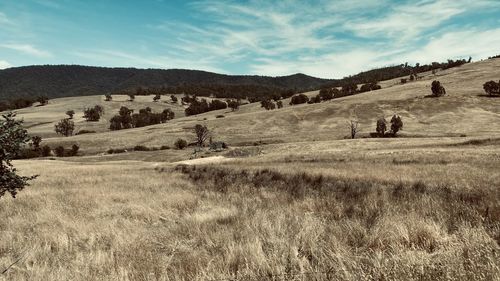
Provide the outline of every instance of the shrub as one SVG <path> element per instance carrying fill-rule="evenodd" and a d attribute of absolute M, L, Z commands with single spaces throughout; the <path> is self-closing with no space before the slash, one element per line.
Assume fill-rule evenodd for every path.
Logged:
<path fill-rule="evenodd" d="M 446 94 L 445 88 L 441 85 L 439 81 L 436 80 L 432 82 L 431 87 L 432 92 L 433 96 L 437 97 L 442 96 Z"/>
<path fill-rule="evenodd" d="M 91 130 L 87 130 L 83 129 L 83 130 L 78 131 L 80 132 L 75 133 L 75 135 L 80 135 L 85 134 L 96 133 L 96 131 Z"/>
<path fill-rule="evenodd" d="M 396 135 L 399 131 L 403 129 L 403 124 L 401 116 L 395 115 L 391 118 L 391 130 L 394 136 L 396 136 Z"/>
<path fill-rule="evenodd" d="M 76 156 L 78 152 L 80 147 L 76 144 L 73 144 L 70 151 L 69 150 L 69 155 L 72 156 Z"/>
<path fill-rule="evenodd" d="M 186 140 L 182 139 L 177 139 L 174 143 L 174 147 L 180 150 L 181 150 L 187 147 L 187 145 L 188 145 Z"/>
<path fill-rule="evenodd" d="M 278 109 L 283 108 L 283 102 L 280 100 L 276 102 L 276 104 Z"/>
<path fill-rule="evenodd" d="M 135 99 L 135 94 L 131 93 L 128 94 L 129 98 L 129 101 L 134 101 Z"/>
<path fill-rule="evenodd" d="M 239 109 L 240 103 L 239 101 L 235 100 L 228 100 L 227 103 L 228 107 L 231 108 L 232 111 L 234 111 L 238 109 Z"/>
<path fill-rule="evenodd" d="M 60 146 L 56 147 L 54 151 L 57 157 L 64 157 L 65 155 L 65 150 L 63 146 Z"/>
<path fill-rule="evenodd" d="M 66 110 L 66 115 L 68 115 L 69 119 L 73 119 L 73 117 L 75 113 L 75 111 L 73 110 L 68 110 L 67 112 Z"/>
<path fill-rule="evenodd" d="M 177 103 L 178 101 L 178 99 L 175 95 L 171 95 L 170 97 L 172 101 L 172 103 Z"/>
<path fill-rule="evenodd" d="M 150 151 L 151 149 L 145 146 L 141 145 L 137 145 L 132 149 L 135 151 Z"/>
<path fill-rule="evenodd" d="M 199 147 L 203 146 L 205 141 L 207 140 L 210 135 L 210 131 L 208 130 L 207 126 L 202 126 L 204 125 L 196 124 L 194 130 L 196 137 L 196 142 Z"/>
<path fill-rule="evenodd" d="M 495 81 L 489 81 L 482 85 L 485 92 L 489 94 L 490 96 L 495 95 L 500 95 L 500 80 L 497 84 Z"/>
<path fill-rule="evenodd" d="M 108 149 L 107 152 L 109 154 L 116 154 L 123 153 L 127 152 L 126 149 L 121 148 L 119 149 Z"/>
<path fill-rule="evenodd" d="M 42 138 L 39 136 L 34 136 L 30 138 L 32 139 L 31 140 L 34 150 L 39 150 L 41 141 L 42 141 Z"/>
<path fill-rule="evenodd" d="M 105 94 L 105 101 L 112 101 L 112 95 L 110 94 Z"/>
<path fill-rule="evenodd" d="M 61 119 L 60 122 L 55 125 L 55 132 L 58 134 L 60 134 L 67 137 L 72 135 L 74 130 L 74 122 L 68 119 Z"/>
<path fill-rule="evenodd" d="M 267 110 L 272 110 L 276 108 L 276 105 L 271 100 L 267 99 L 261 101 L 261 107 L 265 108 Z"/>
<path fill-rule="evenodd" d="M 321 99 L 321 100 L 325 101 L 333 99 L 334 95 L 332 89 L 330 88 L 323 88 L 319 91 L 319 95 Z"/>
<path fill-rule="evenodd" d="M 99 105 L 96 105 L 92 108 L 88 108 L 84 109 L 84 115 L 83 117 L 87 120 L 85 121 L 90 121 L 94 122 L 99 121 L 100 117 L 103 115 L 104 111 L 103 107 Z"/>
<path fill-rule="evenodd" d="M 210 102 L 208 110 L 210 111 L 214 110 L 225 109 L 227 108 L 227 103 L 219 100 L 212 100 L 214 101 Z"/>
<path fill-rule="evenodd" d="M 41 154 L 43 157 L 47 157 L 51 155 L 51 150 L 52 152 L 51 148 L 47 145 L 46 145 L 44 146 L 43 146 L 41 150 Z"/>
<path fill-rule="evenodd" d="M 381 118 L 377 120 L 376 131 L 380 137 L 382 137 L 384 136 L 387 129 L 387 120 L 386 122 L 385 118 Z"/>
<path fill-rule="evenodd" d="M 343 85 L 341 91 L 343 95 L 352 95 L 357 93 L 357 84 L 352 82 L 350 82 Z"/>
<path fill-rule="evenodd" d="M 361 86 L 359 91 L 360 93 L 365 92 L 372 91 L 376 90 L 381 89 L 381 86 L 376 83 L 367 83 Z"/>
<path fill-rule="evenodd" d="M 166 145 L 162 145 L 160 148 L 160 150 L 166 150 L 170 149 L 170 146 Z"/>
<path fill-rule="evenodd" d="M 38 98 L 37 96 L 37 101 L 39 102 L 41 106 L 48 104 L 48 102 L 49 98 L 46 96 L 39 96 Z"/>
<path fill-rule="evenodd" d="M 156 94 L 153 98 L 153 102 L 156 102 L 160 100 L 161 99 L 161 95 L 160 94 Z"/>
<path fill-rule="evenodd" d="M 407 79 L 405 78 L 403 78 L 399 81 L 401 81 L 401 84 L 403 84 L 407 83 Z"/>
<path fill-rule="evenodd" d="M 217 115 L 216 118 L 224 118 L 226 116 L 222 115 Z"/>
<path fill-rule="evenodd" d="M 293 105 L 306 103 L 310 100 L 309 99 L 306 95 L 302 94 L 297 94 L 299 95 L 295 95 L 291 98 L 290 105 Z"/>
<path fill-rule="evenodd" d="M 318 103 L 322 102 L 321 101 L 321 98 L 319 94 L 315 96 L 308 101 L 309 104 Z"/>

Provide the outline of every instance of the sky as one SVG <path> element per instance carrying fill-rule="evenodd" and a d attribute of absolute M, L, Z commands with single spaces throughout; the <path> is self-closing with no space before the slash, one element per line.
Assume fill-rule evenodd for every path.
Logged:
<path fill-rule="evenodd" d="M 226 1 L 204 0 L 195 1 L 155 0 L 0 0 L 0 69 L 19 66 L 46 64 L 73 64 L 117 67 L 197 69 L 228 74 L 251 74 L 277 76 L 299 73 L 325 78 L 340 78 L 377 67 L 399 64 L 407 62 L 411 64 L 471 57 L 477 60 L 500 54 L 500 0 L 340 0 Z"/>

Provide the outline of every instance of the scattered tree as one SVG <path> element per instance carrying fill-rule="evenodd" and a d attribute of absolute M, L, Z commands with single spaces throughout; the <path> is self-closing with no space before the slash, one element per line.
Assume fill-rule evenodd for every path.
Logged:
<path fill-rule="evenodd" d="M 99 105 L 95 105 L 94 107 L 90 108 L 85 108 L 84 111 L 84 115 L 83 117 L 87 120 L 85 121 L 90 121 L 94 122 L 99 121 L 104 112 L 104 108 L 103 107 Z"/>
<path fill-rule="evenodd" d="M 265 108 L 267 110 L 274 110 L 276 107 L 275 103 L 271 100 L 267 99 L 261 101 L 261 107 Z"/>
<path fill-rule="evenodd" d="M 130 93 L 128 94 L 129 98 L 129 102 L 130 100 L 131 102 L 135 100 L 135 94 L 134 93 Z"/>
<path fill-rule="evenodd" d="M 182 139 L 178 138 L 180 139 L 177 139 L 174 143 L 174 147 L 175 147 L 180 150 L 184 149 L 188 145 L 186 140 Z"/>
<path fill-rule="evenodd" d="M 31 142 L 33 146 L 33 148 L 36 152 L 37 151 L 40 149 L 40 144 L 42 140 L 43 139 L 39 136 L 35 136 L 31 137 Z"/>
<path fill-rule="evenodd" d="M 437 97 L 442 96 L 446 94 L 445 88 L 441 85 L 439 81 L 436 80 L 432 82 L 431 87 L 432 92 L 433 96 Z"/>
<path fill-rule="evenodd" d="M 283 108 L 283 102 L 280 100 L 276 102 L 276 104 L 278 109 Z"/>
<path fill-rule="evenodd" d="M 48 145 L 44 145 L 46 146 L 43 146 L 41 150 L 41 154 L 43 157 L 47 157 L 51 155 L 51 149 Z"/>
<path fill-rule="evenodd" d="M 78 152 L 80 147 L 76 144 L 73 144 L 69 153 L 71 157 L 72 156 L 76 156 Z"/>
<path fill-rule="evenodd" d="M 175 95 L 171 95 L 170 97 L 172 101 L 172 103 L 177 103 L 178 101 L 178 99 Z"/>
<path fill-rule="evenodd" d="M 309 99 L 305 94 L 298 94 L 291 97 L 290 105 L 293 105 L 306 103 L 310 100 Z"/>
<path fill-rule="evenodd" d="M 355 137 L 358 131 L 359 123 L 359 122 L 355 120 L 350 120 L 349 125 L 351 137 L 351 139 L 355 139 Z"/>
<path fill-rule="evenodd" d="M 69 119 L 73 119 L 73 117 L 75 113 L 75 111 L 73 110 L 68 110 L 67 112 L 66 110 L 66 115 L 68 115 Z"/>
<path fill-rule="evenodd" d="M 112 95 L 110 94 L 105 94 L 105 101 L 112 101 Z"/>
<path fill-rule="evenodd" d="M 65 155 L 65 150 L 63 146 L 59 146 L 55 148 L 54 151 L 57 157 L 64 157 Z"/>
<path fill-rule="evenodd" d="M 161 95 L 160 94 L 156 94 L 153 98 L 153 102 L 156 102 L 160 100 L 161 99 Z"/>
<path fill-rule="evenodd" d="M 240 103 L 240 101 L 236 100 L 228 100 L 227 103 L 228 107 L 231 108 L 232 111 L 234 111 L 238 109 L 239 109 Z"/>
<path fill-rule="evenodd" d="M 407 79 L 405 78 L 401 78 L 400 82 L 402 83 L 400 84 L 404 84 L 407 83 Z"/>
<path fill-rule="evenodd" d="M 199 147 L 202 147 L 207 139 L 210 135 L 210 131 L 208 130 L 207 126 L 202 126 L 204 125 L 197 124 L 194 129 L 196 137 L 196 142 Z"/>
<path fill-rule="evenodd" d="M 387 129 L 387 120 L 386 122 L 385 118 L 381 118 L 377 120 L 376 131 L 378 133 L 380 137 L 382 137 L 384 136 Z"/>
<path fill-rule="evenodd" d="M 491 96 L 496 95 L 500 95 L 500 80 L 497 84 L 495 81 L 489 81 L 482 85 L 485 92 L 489 94 Z"/>
<path fill-rule="evenodd" d="M 61 119 L 60 122 L 55 125 L 55 132 L 58 134 L 60 134 L 67 137 L 72 135 L 74 130 L 74 122 L 68 119 Z"/>
<path fill-rule="evenodd" d="M 323 88 L 319 91 L 319 95 L 321 99 L 321 100 L 325 101 L 333 99 L 334 95 L 334 94 L 331 88 Z"/>
<path fill-rule="evenodd" d="M 393 135 L 396 136 L 396 135 L 399 131 L 403 129 L 403 124 L 401 116 L 395 115 L 391 118 L 391 130 Z"/>
<path fill-rule="evenodd" d="M 11 161 L 20 153 L 22 149 L 30 140 L 27 130 L 22 127 L 22 121 L 15 121 L 15 113 L 8 113 L 2 116 L 3 120 L 0 120 L 0 197 L 4 196 L 8 191 L 14 199 L 18 191 L 29 185 L 29 181 L 34 179 L 38 176 L 21 176 L 17 174 L 17 169 L 12 165 Z"/>
<path fill-rule="evenodd" d="M 47 104 L 48 104 L 48 102 L 49 98 L 46 96 L 41 96 L 37 97 L 37 100 L 41 106 L 43 106 Z"/>

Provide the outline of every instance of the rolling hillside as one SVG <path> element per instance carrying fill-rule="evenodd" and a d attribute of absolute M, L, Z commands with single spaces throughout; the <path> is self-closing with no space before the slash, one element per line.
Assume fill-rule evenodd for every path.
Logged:
<path fill-rule="evenodd" d="M 177 86 L 183 84 L 194 85 L 201 84 L 256 85 L 290 89 L 307 89 L 316 88 L 332 80 L 316 78 L 302 74 L 296 74 L 288 76 L 276 77 L 241 75 L 226 75 L 194 70 L 174 69 L 165 70 L 157 69 L 117 68 L 94 67 L 73 65 L 49 65 L 47 66 L 34 66 L 18 67 L 0 70 L 0 100 L 18 97 L 35 97 L 41 95 L 45 95 L 51 98 L 103 94 L 108 92 L 132 89 L 139 87 Z"/>

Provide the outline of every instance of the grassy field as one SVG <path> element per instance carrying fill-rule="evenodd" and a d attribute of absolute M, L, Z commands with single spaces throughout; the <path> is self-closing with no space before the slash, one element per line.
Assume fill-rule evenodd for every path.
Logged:
<path fill-rule="evenodd" d="M 383 280 L 500 280 L 500 99 L 482 97 L 482 83 L 500 77 L 500 60 L 487 60 L 436 73 L 450 95 L 437 99 L 424 97 L 430 93 L 431 74 L 413 83 L 397 85 L 397 80 L 381 82 L 382 90 L 311 105 L 289 106 L 279 110 L 265 111 L 256 104 L 245 105 L 237 112 L 221 111 L 183 118 L 181 104 L 151 103 L 151 97 L 139 97 L 132 103 L 118 96 L 110 103 L 96 96 L 52 100 L 49 105 L 18 110 L 31 132 L 42 135 L 49 144 L 80 144 L 83 156 L 76 157 L 14 161 L 23 175 L 40 174 L 15 200 L 7 196 L 0 199 L 0 273 L 0 280 Z M 178 137 L 193 140 L 192 126 L 197 123 L 206 124 L 215 132 L 215 138 L 227 141 L 231 148 L 223 152 L 202 152 L 203 158 L 189 160 L 193 150 L 168 150 L 107 155 L 102 153 L 109 148 L 171 144 Z M 170 106 L 176 113 L 177 118 L 165 124 L 108 133 L 106 121 L 123 103 L 137 108 L 150 105 L 155 110 Z M 53 135 L 53 123 L 62 118 L 66 109 L 77 109 L 98 103 L 105 105 L 105 120 L 91 124 L 77 118 L 78 129 L 94 129 L 99 133 L 62 138 Z M 405 127 L 401 138 L 347 140 L 347 120 L 356 117 L 361 123 L 360 137 L 374 131 L 376 118 L 402 114 Z M 223 113 L 226 118 L 214 118 Z"/>

